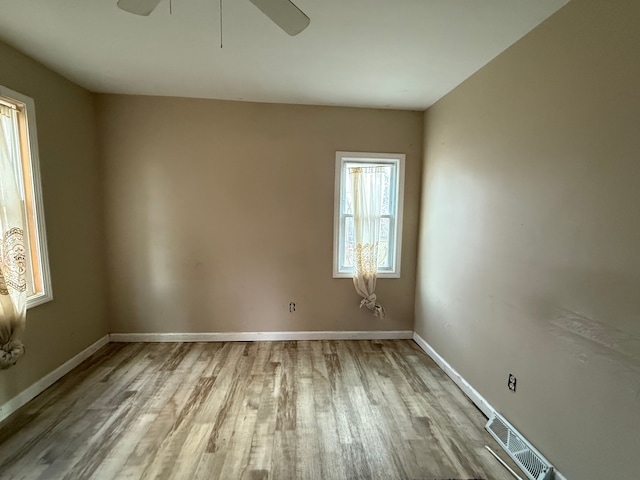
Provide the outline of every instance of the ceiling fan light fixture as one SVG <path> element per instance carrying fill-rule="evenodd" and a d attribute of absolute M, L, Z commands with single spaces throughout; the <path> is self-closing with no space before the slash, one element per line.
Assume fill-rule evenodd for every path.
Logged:
<path fill-rule="evenodd" d="M 293 3 L 289 0 L 250 0 L 253 4 L 275 23 L 287 33 L 293 37 L 303 31 L 310 23 L 310 18 Z M 118 0 L 117 5 L 120 9 L 137 15 L 146 16 L 150 15 L 162 0 Z"/>
<path fill-rule="evenodd" d="M 289 0 L 249 0 L 268 17 L 288 34 L 294 36 L 302 32 L 310 23 L 310 18 L 293 3 Z"/>
<path fill-rule="evenodd" d="M 160 2 L 162 0 L 118 0 L 117 5 L 120 9 L 137 15 L 146 16 L 150 15 Z"/>

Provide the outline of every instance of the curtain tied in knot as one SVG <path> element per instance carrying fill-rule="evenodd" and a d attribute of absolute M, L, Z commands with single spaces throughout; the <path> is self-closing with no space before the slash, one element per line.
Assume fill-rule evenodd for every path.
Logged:
<path fill-rule="evenodd" d="M 385 314 L 385 310 L 377 301 L 377 297 L 375 293 L 366 296 L 361 300 L 360 305 L 360 309 L 364 306 L 373 312 L 373 315 L 377 317 L 384 318 Z"/>
<path fill-rule="evenodd" d="M 11 341 L 6 343 L 0 347 L 0 370 L 3 370 L 15 365 L 18 360 L 24 353 L 24 347 L 22 343 L 18 341 Z"/>

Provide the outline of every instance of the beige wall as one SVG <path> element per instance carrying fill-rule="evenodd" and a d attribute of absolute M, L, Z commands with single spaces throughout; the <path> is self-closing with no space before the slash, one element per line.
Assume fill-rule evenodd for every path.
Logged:
<path fill-rule="evenodd" d="M 92 95 L 6 45 L 0 42 L 0 84 L 29 96 L 35 100 L 41 172 L 54 300 L 28 311 L 25 337 L 26 355 L 16 367 L 0 372 L 0 405 L 20 392 L 108 333 L 106 313 L 103 234 L 99 175 L 96 150 L 95 119 Z"/>
<path fill-rule="evenodd" d="M 640 451 L 640 61 L 640 4 L 637 0 L 599 1 L 573 1 L 426 112 L 425 159 L 415 329 L 497 409 L 507 417 L 570 479 L 590 480 L 639 478 L 637 456 Z M 517 394 L 507 391 L 507 373 L 514 373 L 519 381 Z"/>
<path fill-rule="evenodd" d="M 98 105 L 101 154 L 105 169 L 111 321 L 112 332 L 228 332 L 332 330 L 411 330 L 413 325 L 417 231 L 422 145 L 422 114 L 417 112 L 265 104 L 172 98 L 100 95 Z M 406 168 L 402 279 L 379 279 L 378 294 L 389 315 L 383 321 L 372 316 L 366 309 L 362 310 L 350 279 L 332 279 L 333 220 L 335 151 L 340 150 L 407 153 Z M 297 312 L 289 313 L 288 302 L 297 302 Z"/>

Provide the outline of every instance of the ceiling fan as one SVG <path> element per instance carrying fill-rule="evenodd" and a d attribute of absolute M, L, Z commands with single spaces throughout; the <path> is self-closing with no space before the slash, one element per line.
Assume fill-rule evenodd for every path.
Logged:
<path fill-rule="evenodd" d="M 248 0 L 253 4 L 275 23 L 287 33 L 292 36 L 299 34 L 309 25 L 310 21 L 309 17 L 304 13 L 293 3 L 289 0 Z M 145 16 L 149 15 L 157 6 L 161 0 L 118 0 L 117 6 L 121 9 L 134 14 Z"/>

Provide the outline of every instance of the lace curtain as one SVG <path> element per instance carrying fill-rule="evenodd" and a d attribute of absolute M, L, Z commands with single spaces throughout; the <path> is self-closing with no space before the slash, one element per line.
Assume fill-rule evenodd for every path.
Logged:
<path fill-rule="evenodd" d="M 17 148 L 14 142 L 15 115 L 11 108 L 0 105 L 0 369 L 5 369 L 15 364 L 25 351 L 20 339 L 25 327 L 26 311 L 26 254 L 23 235 L 23 209 L 21 193 L 15 165 Z"/>
<path fill-rule="evenodd" d="M 377 276 L 378 259 L 381 254 L 380 237 L 382 213 L 382 196 L 384 181 L 384 173 L 381 167 L 354 167 L 348 169 L 352 184 L 355 236 L 355 271 L 353 280 L 355 288 L 358 294 L 363 297 L 359 307 L 365 306 L 373 312 L 374 316 L 385 317 L 385 309 L 378 303 L 375 292 Z"/>

